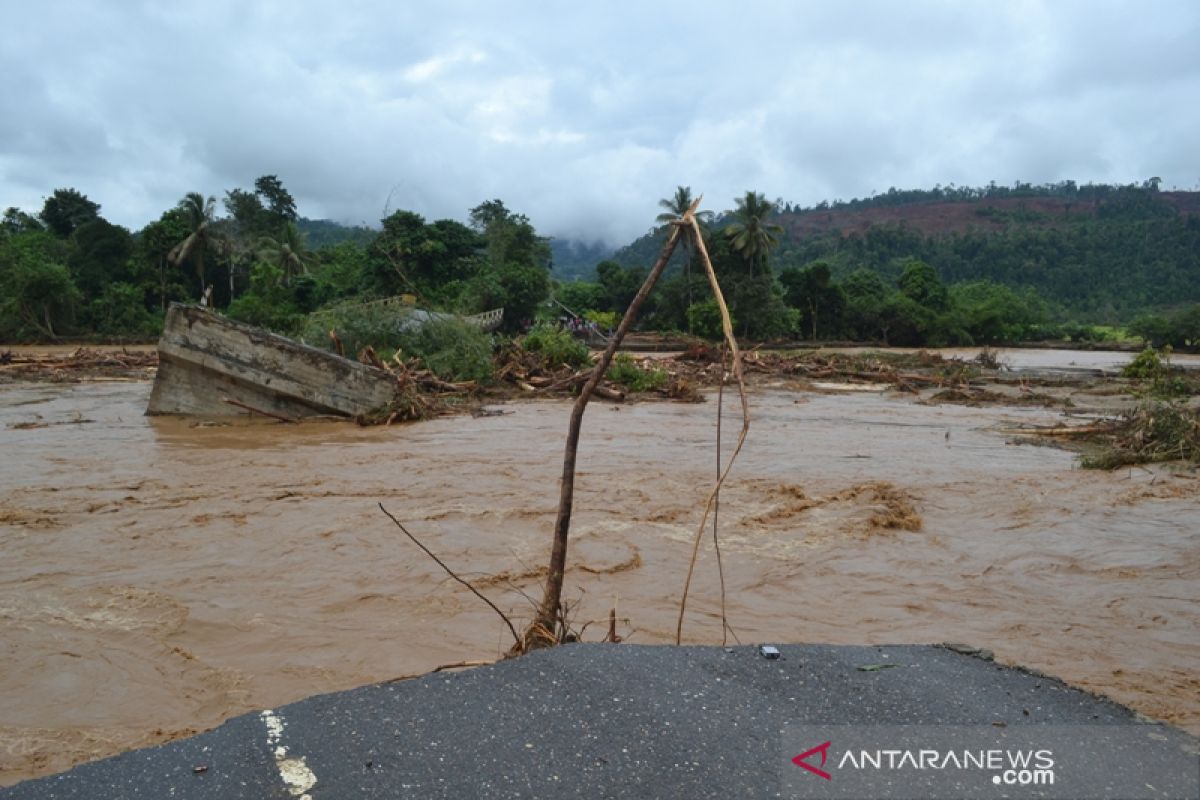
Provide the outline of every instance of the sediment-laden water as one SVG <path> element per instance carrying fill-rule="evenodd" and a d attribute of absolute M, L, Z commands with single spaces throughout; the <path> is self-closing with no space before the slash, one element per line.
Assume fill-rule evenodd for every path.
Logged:
<path fill-rule="evenodd" d="M 568 407 L 563 401 L 504 404 L 502 416 L 446 418 L 408 426 L 364 429 L 341 423 L 200 425 L 143 416 L 149 383 L 0 386 L 0 784 L 205 728 L 238 713 L 467 659 L 491 658 L 508 648 L 507 631 L 490 610 L 447 578 L 377 510 L 381 501 L 416 535 L 518 617 L 529 618 L 527 594 L 537 596 L 553 523 Z M 1155 468 L 1103 473 L 1077 470 L 1070 452 L 1009 442 L 999 429 L 1059 419 L 1051 410 L 930 406 L 879 394 L 818 394 L 765 390 L 752 394 L 752 434 L 721 498 L 720 523 L 729 622 L 741 641 L 859 643 L 960 641 L 994 650 L 999 660 L 1031 665 L 1200 734 L 1200 479 Z M 715 401 L 590 406 L 580 452 L 568 589 L 579 624 L 617 610 L 620 634 L 638 643 L 671 642 L 691 543 L 715 470 Z M 685 641 L 720 643 L 719 590 L 711 544 L 705 545 L 690 601 Z M 736 433 L 736 408 L 727 394 L 726 454 Z M 600 639 L 608 623 L 596 621 L 584 637 Z"/>

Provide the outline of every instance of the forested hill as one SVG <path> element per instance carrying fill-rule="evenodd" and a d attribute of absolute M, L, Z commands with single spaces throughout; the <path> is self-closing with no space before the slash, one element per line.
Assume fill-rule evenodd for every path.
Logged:
<path fill-rule="evenodd" d="M 775 272 L 824 260 L 837 280 L 865 267 L 894 282 L 912 257 L 931 264 L 947 284 L 987 279 L 1016 288 L 1032 288 L 1074 314 L 1097 321 L 1120 321 L 1142 311 L 1200 302 L 1200 192 L 1160 191 L 1155 180 L 1127 186 L 1061 184 L 895 191 L 865 199 L 802 208 L 781 202 L 781 211 L 770 220 L 785 230 L 770 260 Z M 612 259 L 627 266 L 652 264 L 662 239 L 652 232 L 616 252 Z M 713 226 L 718 229 L 733 220 L 728 213 L 718 215 Z"/>

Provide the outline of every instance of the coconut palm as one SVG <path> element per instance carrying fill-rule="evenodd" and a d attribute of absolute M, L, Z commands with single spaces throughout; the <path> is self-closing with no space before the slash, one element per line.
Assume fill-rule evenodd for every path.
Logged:
<path fill-rule="evenodd" d="M 658 204 L 666 211 L 657 216 L 656 221 L 662 223 L 668 223 L 681 218 L 694 200 L 690 186 L 678 186 L 672 197 L 661 199 Z M 712 211 L 697 211 L 695 217 L 702 223 L 709 222 L 713 216 Z"/>
<path fill-rule="evenodd" d="M 282 227 L 280 236 L 276 238 L 266 237 L 261 241 L 258 255 L 261 260 L 279 269 L 282 274 L 281 282 L 287 285 L 293 277 L 302 274 L 307 274 L 309 265 L 315 263 L 317 255 L 307 250 L 301 233 L 293 222 L 287 220 Z"/>
<path fill-rule="evenodd" d="M 659 200 L 659 206 L 666 210 L 655 218 L 657 222 L 665 224 L 681 219 L 683 215 L 691 206 L 694 200 L 690 186 L 678 186 L 673 196 Z M 695 258 L 690 236 L 684 236 L 683 245 L 687 254 L 685 262 L 685 283 L 688 294 L 688 307 L 693 304 L 691 273 L 692 264 Z M 698 211 L 693 215 L 704 226 L 713 219 L 713 211 Z M 690 316 L 688 322 L 688 334 L 692 333 Z"/>
<path fill-rule="evenodd" d="M 755 268 L 764 264 L 770 251 L 778 242 L 778 238 L 783 232 L 783 227 L 766 222 L 768 218 L 778 211 L 776 204 L 766 200 L 765 196 L 759 192 L 747 191 L 743 197 L 736 200 L 737 207 L 733 213 L 735 221 L 725 228 L 726 235 L 730 237 L 733 248 L 740 253 L 749 266 L 751 278 L 753 277 Z"/>
<path fill-rule="evenodd" d="M 184 214 L 189 233 L 169 251 L 167 258 L 173 265 L 178 266 L 192 260 L 199 280 L 202 295 L 206 287 L 204 261 L 206 251 L 216 237 L 213 228 L 216 200 L 211 196 L 206 199 L 199 193 L 190 191 L 179 203 L 177 207 Z"/>

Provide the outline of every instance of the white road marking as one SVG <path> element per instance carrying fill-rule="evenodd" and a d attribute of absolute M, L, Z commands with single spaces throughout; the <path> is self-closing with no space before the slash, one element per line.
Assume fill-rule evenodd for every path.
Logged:
<path fill-rule="evenodd" d="M 281 743 L 285 722 L 272 709 L 261 711 L 261 716 L 267 729 L 267 742 L 273 751 L 280 776 L 289 792 L 300 800 L 312 800 L 308 792 L 317 782 L 317 778 L 307 765 L 304 757 L 290 757 L 287 748 Z"/>

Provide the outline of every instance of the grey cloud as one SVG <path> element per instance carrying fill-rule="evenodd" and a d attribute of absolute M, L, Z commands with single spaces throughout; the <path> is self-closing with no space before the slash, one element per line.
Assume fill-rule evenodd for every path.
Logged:
<path fill-rule="evenodd" d="M 484 198 L 501 197 L 549 234 L 623 242 L 651 226 L 659 199 L 683 183 L 705 193 L 709 208 L 728 208 L 748 188 L 804 204 L 901 187 L 1062 179 L 1132 181 L 1159 174 L 1167 185 L 1193 186 L 1200 174 L 1194 144 L 1200 133 L 1199 9 L 1187 0 L 1133 4 L 1025 0 L 1002 4 L 757 2 L 735 7 L 727 3 L 610 4 L 307 2 L 114 3 L 26 4 L 7 13 L 0 51 L 7 87 L 0 99 L 0 204 L 35 208 L 53 188 L 71 184 L 94 198 L 113 221 L 139 228 L 191 190 L 217 195 L 266 173 L 277 173 L 296 196 L 303 214 L 353 222 L 376 221 L 386 202 L 433 217 L 459 217 Z"/>

